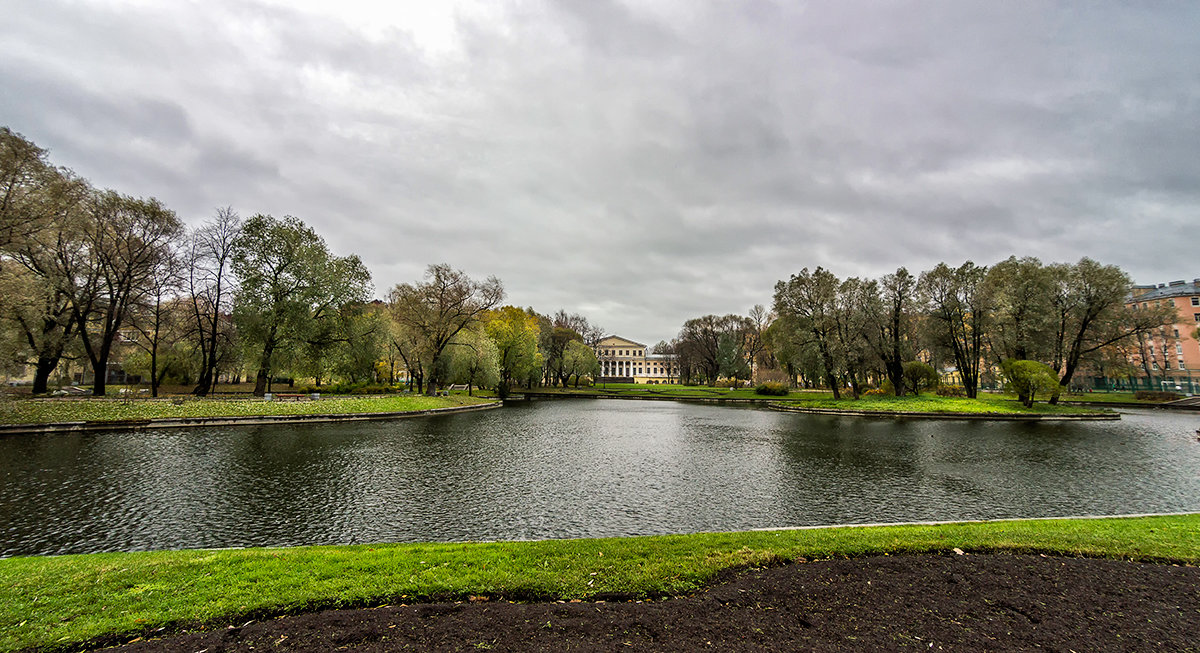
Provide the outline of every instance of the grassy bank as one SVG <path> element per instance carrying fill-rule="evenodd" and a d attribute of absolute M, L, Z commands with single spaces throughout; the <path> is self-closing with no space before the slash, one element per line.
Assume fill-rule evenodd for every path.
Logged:
<path fill-rule="evenodd" d="M 1137 398 L 1136 394 L 1131 392 L 1094 392 L 1090 393 L 1068 393 L 1061 396 L 1061 401 L 1069 401 L 1098 403 L 1141 404 L 1150 407 L 1166 403 L 1161 400 L 1149 400 Z"/>
<path fill-rule="evenodd" d="M 166 418 L 241 417 L 272 415 L 301 415 L 399 412 L 481 404 L 488 400 L 458 395 L 435 397 L 405 395 L 373 397 L 329 397 L 314 401 L 264 401 L 260 399 L 187 399 L 178 404 L 168 400 L 76 399 L 28 400 L 0 400 L 0 424 L 20 424 L 89 421 L 109 421 Z"/>
<path fill-rule="evenodd" d="M 970 552 L 1015 551 L 1200 563 L 1200 515 L 1090 520 L 1048 520 L 705 534 L 637 538 L 462 544 L 371 545 L 206 551 L 179 551 L 0 559 L 0 651 L 34 646 L 58 648 L 204 623 L 216 625 L 325 607 L 375 605 L 433 599 L 465 599 L 472 596 L 518 599 L 585 599 L 612 596 L 660 597 L 692 592 L 727 567 L 816 558 L 918 552 L 946 552 L 956 547 Z"/>
<path fill-rule="evenodd" d="M 1035 402 L 1032 407 L 1025 407 L 1014 396 L 982 394 L 975 399 L 929 395 L 897 397 L 887 396 L 862 397 L 856 400 L 847 398 L 836 400 L 831 398 L 794 400 L 787 403 L 802 407 L 856 411 L 917 413 L 959 413 L 1007 415 L 1016 414 L 1055 415 L 1070 415 L 1097 413 L 1102 411 L 1077 406 L 1053 405 L 1043 402 Z"/>
<path fill-rule="evenodd" d="M 1040 401 L 1029 409 L 1019 403 L 1014 395 L 982 393 L 975 399 L 960 397 L 943 397 L 932 394 L 899 397 L 887 396 L 865 396 L 856 400 L 846 396 L 834 400 L 832 393 L 823 391 L 795 391 L 782 398 L 755 394 L 752 388 L 725 389 L 700 386 L 655 386 L 624 384 L 609 384 L 589 389 L 537 389 L 537 393 L 550 393 L 562 395 L 697 399 L 753 399 L 766 402 L 785 402 L 799 407 L 873 412 L 1016 414 L 1057 415 L 1094 413 L 1098 410 L 1075 406 L 1053 405 Z"/>

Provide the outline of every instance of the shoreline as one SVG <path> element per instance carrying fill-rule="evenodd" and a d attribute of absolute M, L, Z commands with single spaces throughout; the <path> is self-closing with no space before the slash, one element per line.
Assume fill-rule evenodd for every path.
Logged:
<path fill-rule="evenodd" d="M 856 525 L 615 538 L 500 542 L 445 542 L 308 546 L 281 548 L 204 549 L 14 557 L 0 560 L 0 650 L 77 650 L 192 632 L 227 633 L 227 627 L 242 628 L 254 621 L 272 622 L 281 615 L 315 614 L 328 609 L 454 601 L 496 606 L 509 602 L 548 602 L 554 606 L 578 602 L 646 601 L 703 593 L 733 570 L 823 560 L 853 562 L 903 554 L 969 560 L 958 556 L 990 553 L 1037 554 L 1157 563 L 1194 567 L 1200 560 L 1200 512 L 1175 515 L 1014 519 L 923 524 Z"/>
<path fill-rule="evenodd" d="M 789 405 L 778 402 L 767 404 L 771 410 L 809 414 L 841 416 L 895 418 L 941 419 L 971 421 L 1115 421 L 1121 419 L 1121 415 L 1115 412 L 1101 413 L 1033 414 L 1013 413 L 968 413 L 934 412 L 876 411 L 847 409 L 813 408 Z"/>
<path fill-rule="evenodd" d="M 507 401 L 519 401 L 535 399 L 571 399 L 675 401 L 687 403 L 761 405 L 768 409 L 784 412 L 861 417 L 938 419 L 984 421 L 990 420 L 1013 421 L 1112 421 L 1122 419 L 1118 412 L 1072 413 L 1044 413 L 950 412 L 865 410 L 846 408 L 819 408 L 799 406 L 775 397 L 696 397 L 661 395 L 654 396 L 590 393 L 567 393 L 527 391 L 513 396 Z M 1107 405 L 1097 405 L 1098 408 L 1107 408 Z M 800 403 L 805 399 L 791 400 Z"/>
<path fill-rule="evenodd" d="M 398 411 L 366 413 L 342 413 L 236 416 L 157 418 L 122 420 L 105 420 L 18 424 L 0 424 L 0 436 L 11 434 L 30 434 L 127 430 L 138 431 L 151 429 L 284 424 L 305 423 L 324 423 L 387 420 L 433 415 L 441 415 L 492 409 L 502 406 L 502 402 L 495 401 L 487 403 L 463 406 L 455 406 L 409 411 Z"/>

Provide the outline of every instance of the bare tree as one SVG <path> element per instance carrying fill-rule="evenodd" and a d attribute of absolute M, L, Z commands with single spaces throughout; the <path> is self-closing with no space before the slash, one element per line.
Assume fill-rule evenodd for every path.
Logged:
<path fill-rule="evenodd" d="M 221 341 L 228 338 L 227 327 L 231 321 L 222 317 L 231 314 L 235 288 L 229 270 L 234 250 L 234 244 L 241 230 L 242 220 L 230 206 L 216 210 L 216 216 L 192 232 L 187 255 L 186 285 L 194 334 L 201 358 L 201 371 L 193 393 L 199 396 L 207 396 L 215 386 L 220 360 L 220 352 L 228 350 L 228 344 Z"/>
<path fill-rule="evenodd" d="M 159 355 L 163 345 L 169 346 L 177 341 L 182 320 L 176 300 L 183 281 L 182 276 L 183 256 L 174 248 L 169 248 L 158 263 L 157 272 L 151 277 L 148 290 L 140 303 L 135 306 L 131 324 L 139 332 L 135 344 L 148 354 L 152 397 L 157 397 L 161 381 Z"/>

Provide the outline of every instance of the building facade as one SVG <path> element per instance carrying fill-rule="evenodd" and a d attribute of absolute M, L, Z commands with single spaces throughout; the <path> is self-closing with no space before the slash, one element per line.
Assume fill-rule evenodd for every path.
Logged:
<path fill-rule="evenodd" d="M 1163 284 L 1134 286 L 1127 304 L 1133 310 L 1143 310 L 1158 306 L 1173 306 L 1178 317 L 1175 324 L 1169 325 L 1139 340 L 1132 362 L 1140 371 L 1144 388 L 1200 395 L 1200 342 L 1194 336 L 1200 325 L 1200 277 L 1190 282 L 1180 280 Z"/>
<path fill-rule="evenodd" d="M 678 370 L 674 356 L 667 355 L 648 354 L 644 344 L 613 335 L 601 339 L 596 348 L 596 354 L 601 366 L 601 374 L 597 382 L 657 384 L 678 384 Z"/>

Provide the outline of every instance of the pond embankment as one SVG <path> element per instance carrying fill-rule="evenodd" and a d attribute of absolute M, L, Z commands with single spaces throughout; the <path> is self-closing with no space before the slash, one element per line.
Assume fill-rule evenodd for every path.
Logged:
<path fill-rule="evenodd" d="M 82 400 L 12 400 L 0 407 L 0 434 L 22 434 L 163 429 L 257 425 L 278 425 L 385 420 L 483 410 L 500 407 L 500 402 L 456 395 L 448 397 L 340 397 L 290 402 L 250 400 L 191 399 L 177 402 L 162 401 Z"/>

